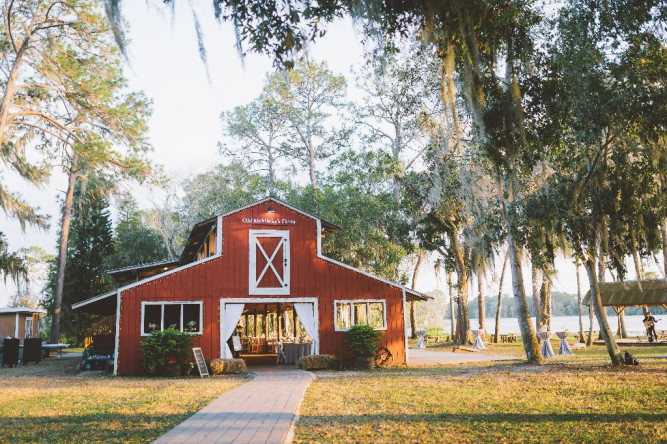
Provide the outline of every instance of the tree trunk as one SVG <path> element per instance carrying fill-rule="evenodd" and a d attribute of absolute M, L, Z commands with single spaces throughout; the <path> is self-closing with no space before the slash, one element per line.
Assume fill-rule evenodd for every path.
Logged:
<path fill-rule="evenodd" d="M 606 347 L 613 366 L 621 365 L 623 362 L 621 353 L 616 343 L 608 323 L 606 312 L 603 307 L 600 295 L 599 285 L 596 274 L 595 254 L 589 253 L 584 263 L 589 278 L 592 304 L 595 308 L 595 312 L 600 329 L 600 334 L 605 342 Z"/>
<path fill-rule="evenodd" d="M 456 342 L 460 344 L 469 344 L 468 332 L 470 329 L 470 322 L 468 304 L 468 278 L 464 251 L 458 241 L 456 234 L 449 230 L 448 235 L 454 259 L 454 263 L 457 275 L 457 296 L 458 316 Z"/>
<path fill-rule="evenodd" d="M 58 343 L 60 330 L 60 319 L 63 294 L 65 271 L 67 256 L 67 249 L 74 195 L 74 190 L 77 177 L 76 171 L 78 160 L 78 155 L 74 154 L 69 173 L 68 187 L 66 193 L 61 221 L 61 225 L 57 263 L 56 284 L 54 295 L 54 307 L 51 326 L 50 343 Z"/>
<path fill-rule="evenodd" d="M 621 338 L 628 338 L 628 334 L 625 321 L 625 311 L 623 310 L 618 316 L 619 333 Z"/>
<path fill-rule="evenodd" d="M 448 280 L 449 297 L 451 328 L 451 332 L 452 342 L 454 342 L 456 335 L 456 322 L 454 306 L 454 299 L 452 289 L 453 289 L 452 284 L 451 273 L 448 272 L 447 276 Z"/>
<path fill-rule="evenodd" d="M 0 104 L 0 143 L 4 144 L 4 136 L 9 118 L 9 112 L 15 92 L 16 84 L 23 61 L 23 57 L 31 41 L 32 35 L 28 33 L 25 37 L 18 50 L 13 64 L 5 85 L 2 102 Z"/>
<path fill-rule="evenodd" d="M 539 331 L 549 331 L 551 327 L 551 317 L 550 313 L 551 291 L 552 280 L 550 270 L 545 270 L 542 274 L 542 284 L 540 290 L 540 305 L 537 310 L 540 314 Z"/>
<path fill-rule="evenodd" d="M 423 262 L 427 254 L 423 251 L 419 251 L 417 256 L 417 260 L 413 272 L 412 281 L 411 286 L 412 290 L 416 290 L 416 280 Z M 416 328 L 415 309 L 415 303 L 413 300 L 410 305 L 410 314 L 411 336 L 412 339 L 416 338 L 415 332 Z"/>
<path fill-rule="evenodd" d="M 497 343 L 499 342 L 499 335 L 500 327 L 499 327 L 501 315 L 502 307 L 502 294 L 505 276 L 506 271 L 509 258 L 509 252 L 506 252 L 503 263 L 499 284 L 498 299 L 497 310 L 495 320 L 495 327 L 494 342 Z"/>
<path fill-rule="evenodd" d="M 541 309 L 540 290 L 542 277 L 540 271 L 533 265 L 531 260 L 531 280 L 532 288 L 533 306 L 533 310 L 535 317 L 535 328 L 539 331 L 541 323 Z"/>
<path fill-rule="evenodd" d="M 485 303 L 485 297 L 484 293 L 485 279 L 484 272 L 483 270 L 477 273 L 478 299 L 478 314 L 479 328 L 486 332 L 486 324 L 485 320 L 486 316 Z"/>
<path fill-rule="evenodd" d="M 663 261 L 664 275 L 667 279 L 667 218 L 663 220 L 662 225 L 663 247 L 662 251 L 663 253 Z"/>
<path fill-rule="evenodd" d="M 510 261 L 510 268 L 512 276 L 512 283 L 514 299 L 525 352 L 528 362 L 533 363 L 542 363 L 543 360 L 531 319 L 529 307 L 524 285 L 523 278 L 520 252 L 515 240 L 514 235 L 516 228 L 508 211 L 507 202 L 511 200 L 513 195 L 511 185 L 508 180 L 504 187 L 500 175 L 497 175 L 497 181 L 498 195 L 501 205 L 501 212 L 502 218 L 507 234 L 508 249 Z"/>
<path fill-rule="evenodd" d="M 586 339 L 584 334 L 584 330 L 582 312 L 582 297 L 581 293 L 580 272 L 579 265 L 575 262 L 575 267 L 577 287 L 578 316 L 579 322 L 579 343 L 586 343 Z"/>

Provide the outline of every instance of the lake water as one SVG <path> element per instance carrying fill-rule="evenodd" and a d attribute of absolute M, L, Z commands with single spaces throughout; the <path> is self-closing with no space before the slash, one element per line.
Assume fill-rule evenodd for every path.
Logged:
<path fill-rule="evenodd" d="M 567 329 L 570 332 L 575 333 L 579 331 L 579 325 L 578 316 L 556 316 L 552 318 L 551 326 L 553 331 L 563 331 Z M 646 330 L 643 325 L 643 315 L 625 316 L 626 329 L 629 335 L 646 335 Z M 520 333 L 518 321 L 516 318 L 500 318 L 500 334 Z M 486 318 L 486 331 L 489 333 L 495 333 L 495 317 Z M 615 334 L 617 330 L 618 320 L 617 316 L 608 316 L 608 321 L 612 331 Z M 667 319 L 656 323 L 656 330 L 667 330 Z M 451 325 L 449 320 L 444 320 L 443 331 L 447 333 L 451 331 Z M 586 333 L 589 329 L 589 320 L 588 315 L 583 317 L 583 324 Z M 478 327 L 478 319 L 470 318 L 470 324 L 473 329 Z M 597 320 L 594 316 L 593 323 L 593 330 L 599 330 Z M 535 326 L 535 318 L 532 316 L 533 326 Z M 659 314 L 656 319 L 661 320 Z M 428 327 L 434 327 L 433 325 Z"/>

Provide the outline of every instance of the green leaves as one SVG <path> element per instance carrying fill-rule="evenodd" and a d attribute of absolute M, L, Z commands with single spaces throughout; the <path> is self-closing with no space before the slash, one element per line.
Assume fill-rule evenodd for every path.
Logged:
<path fill-rule="evenodd" d="M 143 340 L 140 345 L 142 353 L 142 364 L 147 371 L 149 375 L 156 375 L 165 367 L 170 363 L 175 363 L 181 366 L 187 362 L 191 354 L 192 338 L 188 333 L 177 330 L 172 327 L 170 327 L 162 331 L 153 331 L 150 336 Z"/>
<path fill-rule="evenodd" d="M 344 340 L 344 345 L 349 349 L 351 353 L 358 357 L 370 357 L 375 356 L 376 352 L 380 345 L 382 337 L 381 331 L 377 331 L 372 327 L 368 325 L 354 325 L 346 332 L 346 336 Z"/>

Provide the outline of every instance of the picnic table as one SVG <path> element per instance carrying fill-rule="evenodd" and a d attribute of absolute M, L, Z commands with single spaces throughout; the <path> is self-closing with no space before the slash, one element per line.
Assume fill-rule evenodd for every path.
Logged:
<path fill-rule="evenodd" d="M 537 336 L 542 340 L 542 347 L 541 351 L 544 358 L 555 358 L 554 352 L 550 342 L 550 338 L 555 334 L 549 330 L 544 332 L 537 332 Z"/>
<path fill-rule="evenodd" d="M 48 353 L 51 351 L 57 351 L 58 353 L 58 358 L 62 358 L 62 350 L 70 347 L 70 344 L 62 343 L 53 344 L 45 343 L 47 344 L 42 344 L 42 350 L 46 351 Z"/>
<path fill-rule="evenodd" d="M 500 342 L 503 343 L 510 343 L 518 341 L 516 335 L 512 334 L 504 334 L 500 335 Z"/>

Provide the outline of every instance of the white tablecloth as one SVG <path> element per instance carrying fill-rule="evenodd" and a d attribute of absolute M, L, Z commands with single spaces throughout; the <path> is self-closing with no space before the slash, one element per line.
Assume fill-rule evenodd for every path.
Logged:
<path fill-rule="evenodd" d="M 568 334 L 567 330 L 562 332 L 556 332 L 557 337 L 561 338 L 559 350 L 559 355 L 572 355 L 573 353 L 569 345 L 566 340 Z"/>
<path fill-rule="evenodd" d="M 483 344 L 482 337 L 484 330 L 482 329 L 478 329 L 476 330 L 471 330 L 471 331 L 475 336 L 476 339 L 474 344 L 472 348 L 478 350 L 482 349 L 486 349 L 485 345 Z"/>
<path fill-rule="evenodd" d="M 550 342 L 550 338 L 552 337 L 554 333 L 550 331 L 545 332 L 537 332 L 537 336 L 542 340 L 542 347 L 541 351 L 544 358 L 555 358 L 554 352 Z"/>
<path fill-rule="evenodd" d="M 416 333 L 418 337 L 418 341 L 417 348 L 420 349 L 425 349 L 425 342 L 424 338 L 426 333 L 426 329 L 420 328 L 415 330 L 415 334 Z"/>

